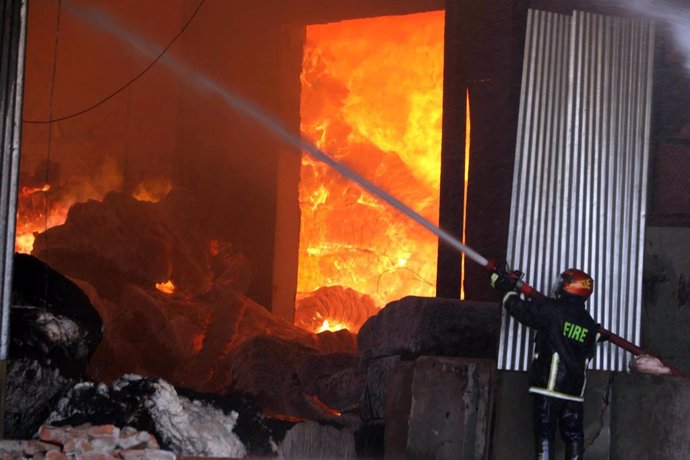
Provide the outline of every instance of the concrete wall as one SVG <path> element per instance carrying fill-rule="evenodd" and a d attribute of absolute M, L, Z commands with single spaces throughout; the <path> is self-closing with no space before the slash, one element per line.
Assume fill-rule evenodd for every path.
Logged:
<path fill-rule="evenodd" d="M 690 373 L 690 337 L 687 332 L 690 321 L 690 228 L 682 227 L 648 227 L 646 231 L 645 250 L 641 347 L 669 362 L 685 373 Z"/>
<path fill-rule="evenodd" d="M 687 459 L 690 451 L 690 429 L 687 418 L 690 411 L 690 380 L 675 377 L 634 374 L 617 376 L 614 382 L 611 415 L 612 439 L 611 460 L 638 460 L 653 459 L 676 460 Z"/>

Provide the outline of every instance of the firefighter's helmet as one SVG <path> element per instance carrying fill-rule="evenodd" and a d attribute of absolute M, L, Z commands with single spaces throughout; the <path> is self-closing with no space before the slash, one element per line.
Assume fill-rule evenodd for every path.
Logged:
<path fill-rule="evenodd" d="M 559 297 L 565 295 L 574 296 L 583 300 L 587 300 L 593 292 L 594 285 L 594 281 L 588 274 L 579 269 L 569 268 L 559 275 L 558 284 L 556 289 L 556 293 Z"/>

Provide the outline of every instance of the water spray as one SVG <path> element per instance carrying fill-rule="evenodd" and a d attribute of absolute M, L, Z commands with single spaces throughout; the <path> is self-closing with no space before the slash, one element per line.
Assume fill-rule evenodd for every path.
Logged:
<path fill-rule="evenodd" d="M 267 114 L 248 100 L 232 92 L 217 82 L 195 70 L 172 56 L 166 55 L 160 61 L 181 78 L 204 90 L 213 92 L 221 98 L 229 107 L 259 123 L 274 135 L 336 170 L 340 174 L 356 183 L 372 195 L 380 199 L 417 222 L 440 239 L 492 273 L 498 270 L 496 264 L 460 241 L 449 233 L 432 223 L 398 199 L 369 181 L 347 166 L 335 160 L 312 144 L 293 134 L 278 121 Z M 142 54 L 150 58 L 158 56 L 159 48 L 147 40 L 134 34 L 123 25 L 118 24 L 112 17 L 98 7 L 78 8 L 70 5 L 67 9 L 72 15 L 120 39 Z M 600 326 L 599 332 L 606 340 L 636 355 L 652 355 L 630 342 Z M 526 296 L 537 299 L 545 296 L 521 280 L 516 283 L 520 292 Z M 684 376 L 680 371 L 657 358 L 676 376 Z"/>
<path fill-rule="evenodd" d="M 654 21 L 658 21 L 666 26 L 670 32 L 676 47 L 677 51 L 683 55 L 685 69 L 690 71 L 690 9 L 686 6 L 682 7 L 667 0 L 617 0 L 621 7 L 633 12 L 634 14 L 644 16 Z"/>

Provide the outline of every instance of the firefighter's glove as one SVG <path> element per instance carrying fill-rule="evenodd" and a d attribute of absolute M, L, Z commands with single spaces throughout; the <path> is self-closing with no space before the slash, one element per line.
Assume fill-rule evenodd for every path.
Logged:
<path fill-rule="evenodd" d="M 513 273 L 498 272 L 494 272 L 491 276 L 491 283 L 492 287 L 502 295 L 508 292 L 516 290 L 516 284 L 520 277 Z"/>

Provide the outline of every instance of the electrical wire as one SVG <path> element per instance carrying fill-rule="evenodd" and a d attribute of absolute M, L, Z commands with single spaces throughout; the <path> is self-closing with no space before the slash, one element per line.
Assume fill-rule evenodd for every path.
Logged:
<path fill-rule="evenodd" d="M 52 118 L 55 86 L 57 71 L 58 52 L 61 26 L 62 8 L 62 0 L 58 0 L 56 22 L 56 29 L 52 70 L 49 106 L 49 117 Z M 48 125 L 48 139 L 46 155 L 45 174 L 44 183 L 48 184 L 50 173 L 50 161 L 52 150 L 52 138 L 53 124 Z M 49 210 L 49 198 L 48 194 L 44 194 L 44 230 L 48 230 Z M 43 268 L 44 287 L 44 302 L 48 297 L 48 269 L 46 264 Z"/>
<path fill-rule="evenodd" d="M 202 7 L 206 0 L 201 0 L 192 14 L 180 30 L 154 60 L 138 74 L 123 85 L 107 96 L 94 104 L 77 112 L 56 118 L 52 118 L 52 112 L 48 120 L 23 120 L 23 123 L 36 124 L 47 124 L 62 121 L 80 116 L 98 107 L 126 89 L 145 74 L 166 54 L 168 50 L 186 30 Z"/>

